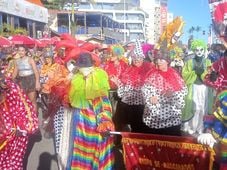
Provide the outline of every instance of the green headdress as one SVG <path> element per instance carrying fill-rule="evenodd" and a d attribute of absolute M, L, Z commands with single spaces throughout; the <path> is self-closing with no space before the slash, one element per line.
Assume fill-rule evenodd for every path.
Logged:
<path fill-rule="evenodd" d="M 207 44 L 202 40 L 196 39 L 198 40 L 193 40 L 191 44 L 191 50 L 194 51 L 196 51 L 194 50 L 198 47 L 203 47 L 205 51 L 207 47 Z"/>

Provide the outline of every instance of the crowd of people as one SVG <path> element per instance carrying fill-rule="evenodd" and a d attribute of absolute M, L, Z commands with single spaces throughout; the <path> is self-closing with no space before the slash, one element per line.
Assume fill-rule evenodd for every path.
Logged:
<path fill-rule="evenodd" d="M 198 138 L 199 143 L 212 146 L 219 141 L 224 148 L 227 133 L 225 125 L 226 120 L 227 74 L 227 49 L 214 60 L 210 60 L 206 52 L 208 47 L 203 40 L 193 40 L 189 50 L 194 54 L 188 59 L 181 48 L 175 48 L 172 52 L 161 49 L 155 49 L 152 45 L 137 40 L 130 49 L 120 44 L 115 44 L 108 47 L 88 46 L 84 48 L 79 48 L 74 38 L 62 39 L 63 40 L 39 50 L 32 50 L 22 45 L 5 48 L 1 47 L 0 56 L 0 113 L 0 132 L 1 137 L 0 158 L 0 169 L 8 169 L 18 170 L 23 169 L 23 161 L 27 146 L 29 136 L 37 132 L 39 128 L 44 128 L 46 133 L 53 134 L 59 169 L 81 169 L 85 170 L 114 169 L 115 162 L 113 147 L 121 145 L 121 140 L 119 136 L 106 135 L 110 131 L 126 131 L 140 133 L 180 136 L 187 134 Z M 225 159 L 225 149 L 223 148 L 220 166 L 227 166 Z M 42 115 L 42 127 L 38 127 L 38 113 Z M 37 103 L 40 99 L 42 103 L 42 112 L 40 113 Z"/>

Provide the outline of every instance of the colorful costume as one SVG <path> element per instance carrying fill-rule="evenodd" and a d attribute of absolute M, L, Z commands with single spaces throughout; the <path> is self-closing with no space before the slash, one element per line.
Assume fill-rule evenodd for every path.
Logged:
<path fill-rule="evenodd" d="M 218 106 L 215 111 L 214 111 L 212 116 L 206 117 L 206 119 L 204 121 L 204 126 L 206 130 L 206 133 L 203 134 L 198 137 L 198 141 L 203 144 L 207 144 L 211 146 L 216 142 L 219 141 L 217 147 L 218 147 L 216 155 L 217 155 L 218 164 L 220 164 L 220 169 L 222 170 L 227 169 L 227 129 L 226 125 L 227 121 L 227 91 L 225 90 L 224 90 L 217 95 L 217 104 Z M 216 139 L 217 141 L 213 140 Z M 212 136 L 210 135 L 211 133 L 212 135 Z"/>
<path fill-rule="evenodd" d="M 28 134 L 34 133 L 38 128 L 38 121 L 37 114 L 35 113 L 33 105 L 21 89 L 15 84 L 10 80 L 6 80 L 4 89 L 1 88 L 0 97 L 1 95 L 0 112 L 1 112 L 0 117 L 1 126 L 0 129 L 1 134 L 0 139 L 1 137 L 0 158 L 0 170 L 22 170 L 23 168 L 22 163 L 23 159 L 27 146 L 28 138 Z M 2 79 L 1 82 L 2 85 Z"/>
<path fill-rule="evenodd" d="M 121 99 L 122 100 L 118 102 L 115 115 L 114 114 L 113 119 L 117 131 L 122 131 L 125 125 L 128 124 L 131 126 L 131 130 L 134 132 L 142 132 L 143 123 L 142 118 L 144 107 L 144 102 L 142 93 L 141 89 L 144 83 L 144 81 L 146 74 L 150 71 L 154 69 L 154 67 L 153 63 L 148 62 L 144 62 L 145 57 L 142 50 L 141 45 L 139 41 L 137 41 L 136 44 L 135 48 L 131 53 L 133 63 L 134 64 L 127 67 L 120 77 L 118 81 L 118 89 L 117 91 L 118 95 Z"/>
<path fill-rule="evenodd" d="M 118 78 L 121 76 L 122 72 L 126 69 L 127 65 L 123 58 L 124 52 L 124 48 L 119 45 L 115 45 L 111 47 L 112 55 L 108 61 L 106 61 L 103 68 L 107 73 L 110 78 L 109 79 L 110 88 L 113 89 L 117 89 L 117 85 L 112 81 L 111 82 L 111 77 L 114 76 L 116 76 Z"/>
<path fill-rule="evenodd" d="M 172 68 L 167 68 L 169 69 L 165 72 L 158 70 L 151 72 L 147 76 L 145 83 L 142 89 L 145 101 L 145 107 L 143 116 L 143 120 L 148 127 L 144 132 L 161 134 L 170 135 L 180 135 L 180 131 L 182 119 L 181 118 L 182 111 L 181 111 L 184 106 L 184 97 L 187 93 L 187 89 L 181 76 Z M 158 103 L 153 105 L 149 99 L 153 96 L 158 96 Z M 180 130 L 167 130 L 178 126 Z M 169 96 L 165 94 L 170 90 L 172 94 Z"/>
<path fill-rule="evenodd" d="M 221 58 L 212 64 L 211 69 L 210 68 L 211 72 L 210 73 L 206 75 L 205 80 L 206 84 L 216 89 L 218 93 L 222 91 L 223 90 L 227 89 L 227 49 L 224 54 L 224 57 Z"/>
<path fill-rule="evenodd" d="M 113 137 L 103 137 L 100 132 L 105 132 L 109 130 L 114 130 L 111 118 L 112 118 L 112 111 L 110 102 L 108 98 L 108 92 L 109 88 L 108 77 L 105 71 L 99 68 L 92 67 L 91 61 L 89 66 L 83 65 L 87 60 L 91 60 L 91 56 L 86 53 L 82 53 L 77 60 L 80 68 L 78 73 L 74 75 L 71 82 L 71 86 L 69 96 L 70 103 L 73 108 L 71 136 L 69 159 L 67 169 L 81 169 L 86 170 L 113 169 L 114 160 L 113 145 Z"/>
<path fill-rule="evenodd" d="M 182 75 L 188 88 L 188 93 L 185 100 L 185 106 L 183 110 L 182 120 L 185 122 L 184 126 L 184 130 L 190 133 L 191 134 L 198 133 L 202 133 L 203 131 L 203 118 L 205 114 L 210 114 L 212 111 L 212 106 L 214 95 L 212 89 L 205 85 L 203 81 L 205 76 L 207 73 L 207 68 L 211 65 L 211 61 L 203 56 L 206 48 L 206 43 L 200 40 L 194 40 L 191 45 L 191 47 L 195 54 L 195 56 L 193 59 L 189 59 L 185 64 L 182 71 Z"/>
<path fill-rule="evenodd" d="M 128 65 L 127 64 L 124 60 L 124 56 L 123 58 L 124 52 L 124 48 L 120 45 L 114 45 L 112 46 L 111 47 L 111 51 L 112 53 L 109 59 L 104 63 L 103 68 L 107 73 L 108 74 L 110 87 L 109 96 L 111 103 L 113 111 L 113 114 L 115 114 L 116 106 L 119 99 L 117 95 L 117 84 L 110 79 L 115 76 L 116 77 L 119 79 L 122 74 L 125 70 Z"/>

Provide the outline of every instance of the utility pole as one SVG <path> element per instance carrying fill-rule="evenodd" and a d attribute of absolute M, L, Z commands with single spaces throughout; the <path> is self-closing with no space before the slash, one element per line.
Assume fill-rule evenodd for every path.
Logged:
<path fill-rule="evenodd" d="M 123 2 L 124 8 L 123 6 L 124 10 L 124 43 L 126 43 L 126 8 L 125 10 L 126 6 L 125 2 L 126 4 L 125 0 Z"/>
<path fill-rule="evenodd" d="M 75 16 L 74 17 L 75 12 L 74 7 L 74 0 L 71 0 L 72 5 L 71 10 L 71 16 L 72 14 L 71 20 L 72 18 L 71 27 L 71 34 L 74 38 L 75 37 L 76 29 Z"/>

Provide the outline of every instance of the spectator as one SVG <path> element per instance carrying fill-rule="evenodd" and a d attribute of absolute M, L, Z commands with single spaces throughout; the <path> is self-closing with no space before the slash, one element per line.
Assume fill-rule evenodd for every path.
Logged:
<path fill-rule="evenodd" d="M 13 79 L 17 79 L 19 85 L 25 92 L 28 96 L 32 103 L 34 107 L 36 112 L 37 112 L 37 101 L 36 103 L 37 96 L 37 92 L 35 92 L 40 90 L 40 87 L 39 72 L 38 70 L 35 62 L 33 58 L 26 55 L 26 51 L 25 47 L 21 46 L 19 46 L 18 49 L 19 58 L 15 59 L 15 68 L 13 74 Z"/>

